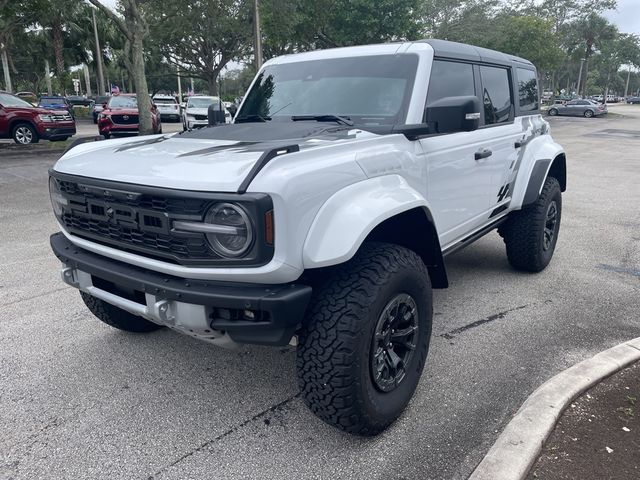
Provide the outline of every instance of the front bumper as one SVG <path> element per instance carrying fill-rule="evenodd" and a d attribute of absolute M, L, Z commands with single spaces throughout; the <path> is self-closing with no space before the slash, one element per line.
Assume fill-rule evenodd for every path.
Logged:
<path fill-rule="evenodd" d="M 191 119 L 187 119 L 187 128 L 190 129 L 203 127 L 208 125 L 208 119 L 201 120 Z"/>
<path fill-rule="evenodd" d="M 76 129 L 75 124 L 68 125 L 50 124 L 45 124 L 39 131 L 39 136 L 44 139 L 52 139 L 72 136 L 76 134 Z"/>
<path fill-rule="evenodd" d="M 53 251 L 63 264 L 62 273 L 63 280 L 68 284 L 100 299 L 160 325 L 164 325 L 191 336 L 214 343 L 224 345 L 230 338 L 233 342 L 272 345 L 286 345 L 303 319 L 312 291 L 310 286 L 293 284 L 269 285 L 228 283 L 173 277 L 113 260 L 82 249 L 76 246 L 61 233 L 55 233 L 50 240 Z"/>

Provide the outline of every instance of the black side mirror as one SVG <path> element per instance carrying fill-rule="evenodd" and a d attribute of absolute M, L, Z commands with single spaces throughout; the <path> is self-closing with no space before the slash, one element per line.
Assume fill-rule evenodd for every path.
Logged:
<path fill-rule="evenodd" d="M 208 106 L 208 124 L 211 125 L 223 124 L 226 123 L 225 114 L 224 110 L 221 107 L 219 103 L 215 103 Z"/>
<path fill-rule="evenodd" d="M 464 131 L 468 132 L 476 130 L 479 126 L 480 119 L 482 108 L 480 100 L 475 96 L 459 96 L 455 97 L 447 97 L 437 100 L 426 107 L 426 120 L 432 133 L 452 133 Z"/>

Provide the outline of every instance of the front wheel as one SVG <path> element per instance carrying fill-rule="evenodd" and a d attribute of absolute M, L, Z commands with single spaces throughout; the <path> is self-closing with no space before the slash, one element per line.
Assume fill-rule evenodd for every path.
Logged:
<path fill-rule="evenodd" d="M 558 180 L 552 177 L 547 177 L 541 192 L 536 202 L 510 214 L 510 218 L 499 227 L 499 232 L 505 242 L 508 260 L 513 267 L 519 270 L 534 272 L 542 271 L 550 262 L 554 252 L 559 233 L 562 205 L 561 190 Z"/>
<path fill-rule="evenodd" d="M 353 259 L 337 268 L 328 281 L 314 295 L 307 318 L 300 333 L 297 354 L 298 381 L 304 401 L 314 414 L 329 424 L 354 434 L 373 435 L 380 433 L 398 418 L 409 402 L 417 386 L 426 360 L 430 339 L 432 319 L 432 295 L 428 272 L 420 257 L 411 250 L 391 244 L 371 243 L 364 245 Z"/>
<path fill-rule="evenodd" d="M 39 137 L 37 132 L 34 127 L 29 124 L 25 123 L 20 123 L 13 128 L 12 137 L 15 143 L 22 145 L 26 145 L 31 144 L 38 143 Z"/>

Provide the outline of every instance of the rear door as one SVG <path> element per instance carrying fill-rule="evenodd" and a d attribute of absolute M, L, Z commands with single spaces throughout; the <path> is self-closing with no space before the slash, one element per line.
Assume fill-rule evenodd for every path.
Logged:
<path fill-rule="evenodd" d="M 477 68 L 482 87 L 483 114 L 481 130 L 487 132 L 488 138 L 484 147 L 490 152 L 490 156 L 483 160 L 485 168 L 490 171 L 491 178 L 490 183 L 485 193 L 486 204 L 489 209 L 484 219 L 487 224 L 501 212 L 510 201 L 512 187 L 510 183 L 512 168 L 516 164 L 518 149 L 516 143 L 522 138 L 522 126 L 520 121 L 516 122 L 515 113 L 515 94 L 513 90 L 514 83 L 512 77 L 516 73 L 509 67 L 498 65 L 478 65 Z"/>

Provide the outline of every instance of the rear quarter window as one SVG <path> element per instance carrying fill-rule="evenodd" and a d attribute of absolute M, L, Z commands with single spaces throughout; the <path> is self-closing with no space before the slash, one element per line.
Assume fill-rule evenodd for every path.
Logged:
<path fill-rule="evenodd" d="M 519 104 L 521 111 L 536 111 L 539 107 L 539 101 L 538 84 L 535 71 L 527 69 L 517 68 Z"/>

